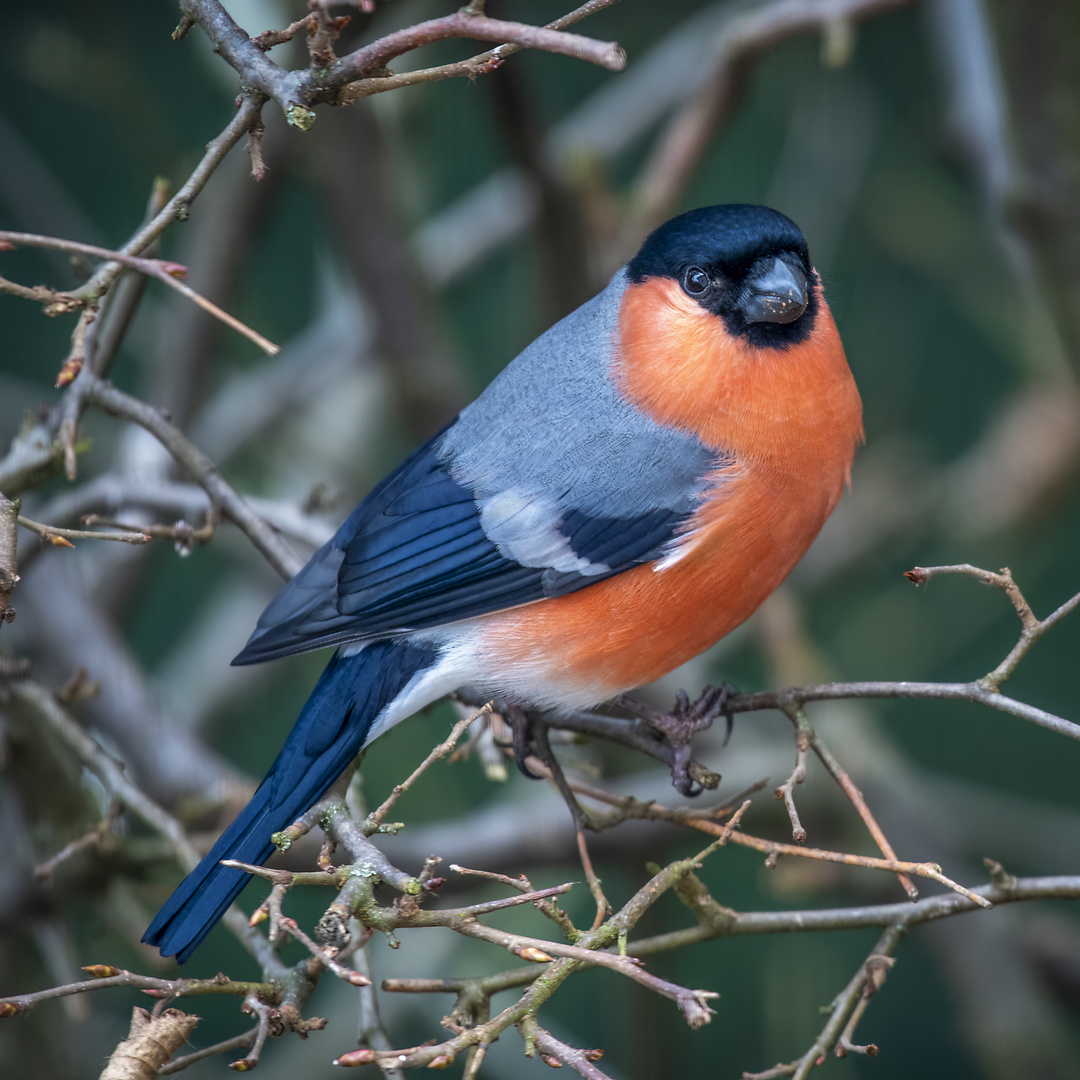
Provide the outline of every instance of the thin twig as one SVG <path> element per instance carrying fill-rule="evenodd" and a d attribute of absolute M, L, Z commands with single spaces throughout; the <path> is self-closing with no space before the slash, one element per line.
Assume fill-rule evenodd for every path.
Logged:
<path fill-rule="evenodd" d="M 783 800 L 791 822 L 793 840 L 798 843 L 805 841 L 807 834 L 805 829 L 802 825 L 794 802 L 793 791 L 794 786 L 803 782 L 806 775 L 806 760 L 809 744 L 808 736 L 802 731 L 796 731 L 796 764 L 791 774 L 783 784 L 776 788 L 774 794 L 777 799 Z"/>
<path fill-rule="evenodd" d="M 103 378 L 107 375 L 141 303 L 147 281 L 146 275 L 125 272 L 121 274 L 114 286 L 103 299 L 102 316 L 96 327 L 91 351 L 88 360 L 95 374 Z M 149 223 L 163 210 L 168 201 L 171 187 L 167 180 L 157 176 L 153 183 L 143 222 Z M 158 258 L 162 241 L 159 236 L 140 253 L 144 256 Z"/>
<path fill-rule="evenodd" d="M 533 1042 L 542 1056 L 556 1059 L 548 1064 L 566 1064 L 588 1080 L 610 1080 L 612 1079 L 594 1064 L 603 1056 L 603 1051 L 598 1049 L 580 1049 L 571 1047 L 554 1036 L 535 1022 L 535 1018 L 529 1018 L 521 1024 L 529 1024 L 523 1035 Z"/>
<path fill-rule="evenodd" d="M 87 403 L 98 406 L 106 412 L 135 422 L 151 433 L 207 492 L 213 504 L 242 530 L 281 576 L 289 580 L 300 568 L 302 563 L 283 543 L 274 531 L 224 479 L 215 463 L 189 442 L 180 430 L 155 409 L 84 370 L 80 377 Z"/>
<path fill-rule="evenodd" d="M 256 994 L 269 1000 L 275 999 L 279 989 L 272 983 L 231 980 L 220 975 L 210 979 L 163 979 L 105 966 L 92 966 L 91 968 L 109 973 L 102 976 L 22 995 L 15 995 L 0 999 L 0 1010 L 7 1009 L 1 1015 L 12 1015 L 16 1012 L 27 1012 L 42 1002 L 88 992 L 122 986 L 154 990 L 167 997 L 189 997 L 224 994 L 229 995 L 243 995 Z"/>
<path fill-rule="evenodd" d="M 780 843 L 755 837 L 736 831 L 729 836 L 732 842 L 764 852 L 774 865 L 779 856 L 788 855 L 872 869 L 888 871 L 898 874 L 912 874 L 936 881 L 983 907 L 990 908 L 992 903 L 944 875 L 936 863 L 918 863 L 892 859 L 883 859 Z M 687 820 L 687 824 L 707 833 L 721 834 L 724 827 L 712 822 Z"/>
<path fill-rule="evenodd" d="M 343 57 L 328 73 L 328 85 L 343 85 L 377 72 L 398 56 L 435 41 L 456 38 L 491 41 L 558 53 L 599 65 L 613 71 L 622 71 L 626 62 L 625 52 L 615 43 L 602 41 L 552 29 L 474 15 L 462 10 L 450 15 L 426 21 L 392 33 Z"/>
<path fill-rule="evenodd" d="M 1022 624 L 1021 638 L 1010 652 L 995 669 L 978 681 L 982 688 L 993 693 L 1012 675 L 1019 663 L 1035 643 L 1058 621 L 1080 606 L 1080 592 L 1070 598 L 1044 620 L 1038 620 L 1014 580 L 1010 569 L 1006 567 L 995 573 L 965 563 L 933 567 L 916 567 L 903 575 L 917 585 L 925 583 L 932 577 L 947 574 L 959 574 L 972 577 L 986 585 L 1002 590 L 1012 603 Z"/>
<path fill-rule="evenodd" d="M 83 524 L 89 526 L 107 526 L 143 534 L 152 539 L 166 539 L 174 541 L 178 549 L 185 553 L 190 551 L 194 542 L 204 546 L 212 540 L 220 520 L 220 514 L 211 509 L 207 514 L 203 525 L 196 527 L 181 519 L 172 525 L 156 524 L 134 525 L 95 514 L 85 515 L 82 520 Z"/>
<path fill-rule="evenodd" d="M 461 909 L 461 913 L 467 916 L 478 917 L 495 911 L 538 901 L 567 893 L 572 889 L 574 883 L 570 882 L 559 885 L 524 893 L 520 895 L 471 905 Z"/>
<path fill-rule="evenodd" d="M 0 230 L 0 242 L 56 250 L 73 252 L 120 264 L 160 281 L 177 291 L 206 311 L 259 346 L 266 354 L 275 355 L 280 351 L 280 347 L 220 308 L 178 279 L 187 275 L 187 268 L 178 263 L 143 257 L 70 240 L 41 235 Z M 81 368 L 84 356 L 73 354 L 65 364 L 58 385 L 70 383 Z M 70 302 L 80 306 L 90 302 L 90 298 L 76 293 L 59 293 L 50 303 L 60 311 Z"/>
<path fill-rule="evenodd" d="M 29 708 L 57 741 L 68 746 L 82 765 L 98 778 L 111 796 L 138 816 L 168 840 L 175 856 L 186 870 L 194 869 L 200 858 L 179 822 L 152 800 L 128 778 L 121 765 L 85 732 L 45 688 L 30 680 L 18 680 L 3 684 L 2 692 Z M 223 921 L 266 970 L 272 973 L 284 972 L 284 967 L 269 948 L 264 938 L 252 931 L 243 913 L 235 907 L 228 910 Z"/>
<path fill-rule="evenodd" d="M 83 308 L 71 337 L 71 346 L 67 357 L 61 367 L 55 382 L 56 388 L 61 388 L 70 384 L 82 370 L 87 358 L 87 339 L 92 326 L 96 320 L 99 308 L 97 302 L 90 302 Z M 57 299 L 45 309 L 47 313 L 55 313 L 65 310 L 66 299 L 64 294 L 57 294 Z"/>
<path fill-rule="evenodd" d="M 367 977 L 338 963 L 335 956 L 331 955 L 331 950 L 322 948 L 300 929 L 296 921 L 288 917 L 284 917 L 279 920 L 280 928 L 302 944 L 322 964 L 338 977 L 354 986 L 362 986 L 369 985 L 370 981 Z"/>
<path fill-rule="evenodd" d="M 114 825 L 121 811 L 119 803 L 111 802 L 102 821 L 81 837 L 71 842 L 50 858 L 35 868 L 34 875 L 36 880 L 46 880 L 52 877 L 57 867 L 83 850 L 101 845 L 112 833 Z"/>
<path fill-rule="evenodd" d="M 896 700 L 901 699 L 964 701 L 984 705 L 1028 721 L 1080 742 L 1080 725 L 1027 704 L 986 689 L 979 680 L 966 683 L 865 681 L 821 684 L 739 695 L 730 699 L 728 706 L 733 713 L 737 713 L 775 709 L 783 712 L 787 707 L 818 701 L 860 699 Z"/>
<path fill-rule="evenodd" d="M 258 1065 L 263 1047 L 270 1030 L 271 1021 L 276 1011 L 270 1006 L 261 1001 L 256 994 L 248 994 L 241 1010 L 257 1016 L 257 1023 L 250 1053 L 240 1060 L 230 1063 L 230 1068 L 243 1072 L 249 1071 Z"/>
<path fill-rule="evenodd" d="M 378 808 L 370 814 L 365 825 L 372 832 L 376 831 L 396 802 L 435 761 L 447 756 L 454 748 L 462 733 L 475 721 L 481 717 L 490 714 L 491 707 L 489 702 L 474 713 L 455 723 L 447 739 L 435 747 L 405 781 L 397 785 Z"/>
<path fill-rule="evenodd" d="M 830 1018 L 810 1049 L 799 1059 L 792 1074 L 794 1080 L 805 1080 L 823 1055 L 836 1044 L 852 1011 L 857 1005 L 870 977 L 866 963 L 863 963 L 848 985 L 836 998 Z M 892 926 L 886 930 L 872 951 L 871 956 L 889 957 L 904 932 L 902 927 Z"/>
<path fill-rule="evenodd" d="M 159 1076 L 170 1075 L 179 1072 L 196 1063 L 216 1055 L 251 1046 L 254 1042 L 259 1031 L 258 1025 L 245 1033 L 212 1045 L 201 1050 L 176 1058 L 162 1066 L 158 1071 Z"/>
<path fill-rule="evenodd" d="M 877 1044 L 855 1044 L 854 1033 L 872 998 L 884 983 L 889 971 L 895 962 L 893 957 L 874 953 L 869 956 L 864 964 L 864 969 L 866 976 L 861 995 L 847 1022 L 834 1050 L 836 1056 L 842 1058 L 848 1053 L 857 1053 L 875 1057 L 879 1051 Z"/>
<path fill-rule="evenodd" d="M 543 720 L 538 720 L 533 726 L 533 734 L 540 757 L 541 769 L 537 770 L 538 774 L 546 775 L 560 793 L 570 812 L 575 830 L 578 853 L 596 908 L 592 929 L 596 929 L 610 913 L 612 908 L 603 891 L 600 879 L 595 872 L 584 835 L 584 815 L 551 748 L 547 727 Z"/>
<path fill-rule="evenodd" d="M 802 708 L 794 707 L 786 711 L 800 735 L 804 736 L 827 770 L 850 800 L 886 859 L 897 861 L 896 853 L 868 807 L 862 794 L 811 724 Z M 918 899 L 918 891 L 908 875 L 900 873 L 898 879 L 910 899 L 914 901 Z"/>
<path fill-rule="evenodd" d="M 145 532 L 138 530 L 119 532 L 105 532 L 69 529 L 48 525 L 34 521 L 23 516 L 18 516 L 18 524 L 56 546 L 73 547 L 70 543 L 57 544 L 57 538 L 66 541 L 74 539 L 92 539 L 121 542 L 136 545 L 151 543 L 152 537 Z"/>
<path fill-rule="evenodd" d="M 139 229 L 119 251 L 126 255 L 139 255 L 174 221 L 185 220 L 192 204 L 229 151 L 249 129 L 254 119 L 259 116 L 265 98 L 260 92 L 243 96 L 235 114 L 223 131 L 207 145 L 205 154 L 187 180 L 159 213 Z M 100 297 L 105 293 L 113 281 L 124 269 L 124 264 L 110 259 L 99 267 L 88 281 L 70 295 L 79 299 Z"/>

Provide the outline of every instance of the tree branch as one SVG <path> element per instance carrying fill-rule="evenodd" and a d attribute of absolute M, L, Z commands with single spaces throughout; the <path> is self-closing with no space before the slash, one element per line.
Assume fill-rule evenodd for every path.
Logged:
<path fill-rule="evenodd" d="M 12 591 L 20 579 L 17 566 L 17 526 L 21 504 L 19 499 L 6 499 L 0 491 L 0 625 L 13 620 L 15 612 L 10 603 Z"/>
<path fill-rule="evenodd" d="M 255 343 L 268 355 L 276 355 L 281 349 L 263 336 L 217 306 L 180 280 L 187 275 L 187 268 L 178 263 L 154 258 L 146 258 L 71 240 L 41 235 L 0 230 L 0 244 L 21 245 L 53 250 L 74 252 L 126 266 L 164 283 L 228 326 Z M 52 313 L 59 313 L 67 309 L 69 305 L 89 305 L 93 300 L 80 293 L 54 292 L 48 299 L 48 310 Z M 81 354 L 74 369 L 65 363 L 64 375 L 57 385 L 65 385 L 73 380 L 85 359 Z"/>
<path fill-rule="evenodd" d="M 219 507 L 222 513 L 241 529 L 279 574 L 288 581 L 300 568 L 302 563 L 287 547 L 263 518 L 259 516 L 223 477 L 215 464 L 185 438 L 183 433 L 152 407 L 126 394 L 84 369 L 80 377 L 86 402 L 97 406 L 107 413 L 133 421 L 154 435 L 172 455 L 206 491 L 214 505 Z"/>
<path fill-rule="evenodd" d="M 181 0 L 181 9 L 203 27 L 218 53 L 238 72 L 242 87 L 253 89 L 279 103 L 289 123 L 305 131 L 314 123 L 316 103 L 347 104 L 360 97 L 411 83 L 462 74 L 477 75 L 494 69 L 508 56 L 524 47 L 569 55 L 619 72 L 625 65 L 625 55 L 617 44 L 562 32 L 562 28 L 617 1 L 593 0 L 545 28 L 493 19 L 464 10 L 396 31 L 327 65 L 314 64 L 307 71 L 286 71 L 269 59 L 262 47 L 239 27 L 218 0 Z M 416 73 L 394 76 L 384 70 L 388 61 L 423 45 L 456 37 L 501 42 L 500 47 L 485 56 L 425 72 L 426 78 L 418 78 Z M 368 84 L 358 91 L 357 82 Z"/>

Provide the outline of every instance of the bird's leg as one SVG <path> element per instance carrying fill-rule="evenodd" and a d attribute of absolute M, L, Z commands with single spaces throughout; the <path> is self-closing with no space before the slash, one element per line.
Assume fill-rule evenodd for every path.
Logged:
<path fill-rule="evenodd" d="M 527 712 L 519 705 L 503 703 L 499 709 L 511 730 L 513 752 L 515 761 L 522 774 L 527 778 L 537 780 L 542 778 L 530 770 L 526 764 L 526 759 L 531 753 L 532 722 Z"/>
<path fill-rule="evenodd" d="M 726 705 L 735 691 L 730 684 L 724 683 L 719 687 L 707 686 L 696 701 L 691 702 L 685 691 L 679 690 L 673 710 L 666 714 L 630 696 L 623 694 L 614 699 L 616 704 L 647 721 L 651 726 L 666 737 L 672 746 L 674 753 L 671 769 L 674 785 L 681 794 L 689 796 L 699 794 L 701 789 L 689 777 L 690 741 L 693 734 L 708 728 L 718 716 L 725 716 L 727 727 L 724 746 L 730 737 L 733 726 L 733 717 Z"/>

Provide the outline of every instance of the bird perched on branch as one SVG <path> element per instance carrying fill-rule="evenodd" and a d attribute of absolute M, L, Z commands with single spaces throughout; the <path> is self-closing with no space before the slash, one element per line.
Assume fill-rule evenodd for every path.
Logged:
<path fill-rule="evenodd" d="M 142 940 L 187 960 L 247 881 L 245 872 L 218 865 L 226 857 L 261 864 L 273 851 L 272 837 L 314 804 L 364 747 L 397 722 L 465 684 L 517 706 L 557 710 L 591 706 L 657 678 L 701 652 L 746 619 L 780 583 L 810 545 L 842 494 L 862 431 L 860 400 L 802 233 L 786 216 L 762 206 L 728 205 L 692 210 L 658 228 L 604 290 L 529 345 L 469 407 L 379 484 L 268 607 L 235 664 L 249 664 L 327 646 L 338 646 L 270 771 L 247 806 L 160 911 Z"/>

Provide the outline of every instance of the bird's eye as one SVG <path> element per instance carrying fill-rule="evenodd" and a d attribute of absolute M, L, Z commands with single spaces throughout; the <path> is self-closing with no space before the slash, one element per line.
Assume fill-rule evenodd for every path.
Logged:
<path fill-rule="evenodd" d="M 710 284 L 710 278 L 704 270 L 696 266 L 691 266 L 684 272 L 682 284 L 685 292 L 692 296 L 699 296 L 707 290 Z"/>

